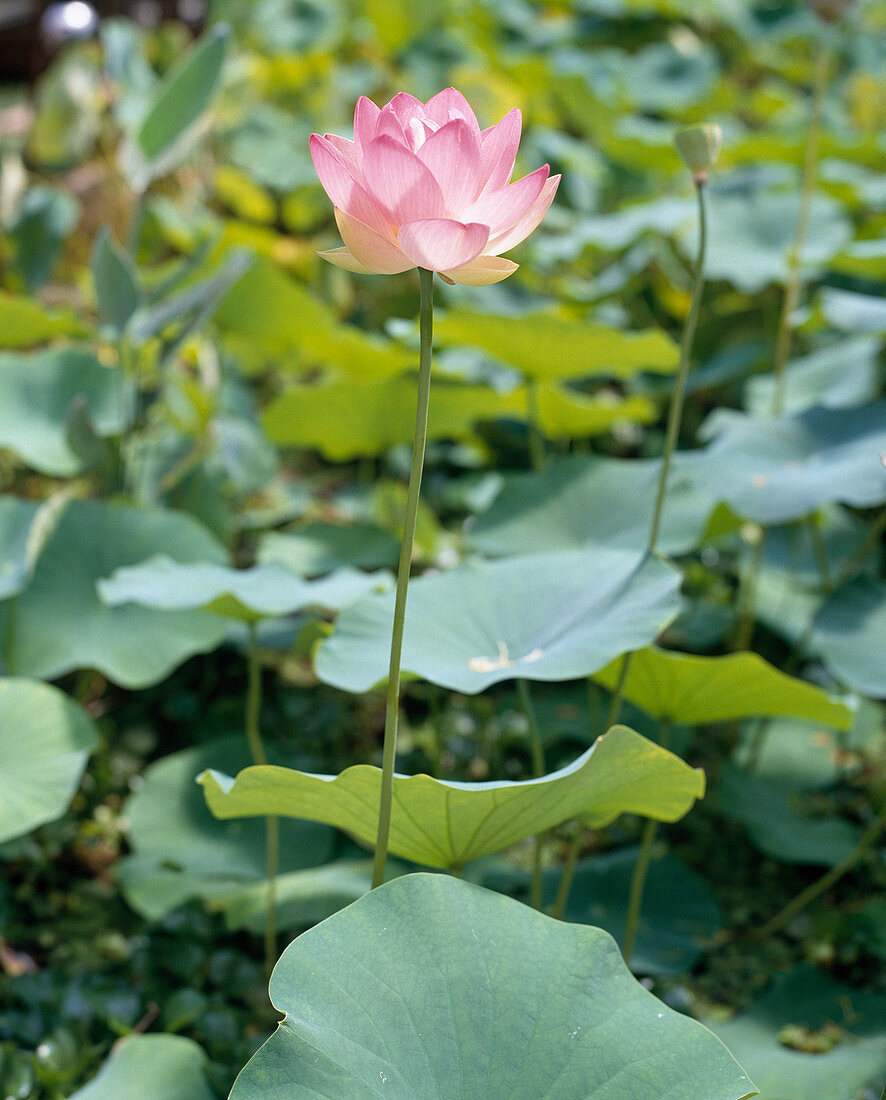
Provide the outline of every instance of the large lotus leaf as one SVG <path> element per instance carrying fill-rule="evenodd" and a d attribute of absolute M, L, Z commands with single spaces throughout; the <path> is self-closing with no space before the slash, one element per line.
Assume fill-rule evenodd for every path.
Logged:
<path fill-rule="evenodd" d="M 218 617 L 203 611 L 164 612 L 133 605 L 111 609 L 100 602 L 95 583 L 121 566 L 133 564 L 161 551 L 181 561 L 227 561 L 226 552 L 202 526 L 185 514 L 123 505 L 75 501 L 68 507 L 38 560 L 29 586 L 16 597 L 14 613 L 5 608 L 2 628 L 7 636 L 6 657 L 10 671 L 42 678 L 53 678 L 78 668 L 94 668 L 125 687 L 141 687 L 161 681 L 172 669 L 193 654 L 214 649 L 223 638 L 224 624 Z"/>
<path fill-rule="evenodd" d="M 852 710 L 817 687 L 781 672 L 755 653 L 746 652 L 710 657 L 683 654 L 651 647 L 633 654 L 624 689 L 626 698 L 653 716 L 688 725 L 725 722 L 752 716 L 792 716 L 821 722 L 840 729 L 849 729 L 853 720 Z M 611 691 L 619 681 L 622 663 L 619 659 L 593 675 L 594 680 Z"/>
<path fill-rule="evenodd" d="M 687 973 L 699 958 L 705 946 L 723 926 L 723 913 L 705 881 L 669 851 L 655 851 L 650 864 L 635 948 L 631 958 L 631 968 L 636 974 L 675 975 Z M 639 850 L 635 847 L 626 847 L 598 855 L 577 864 L 564 915 L 566 920 L 602 928 L 620 942 L 623 938 L 632 878 Z M 532 872 L 503 865 L 491 867 L 480 879 L 481 885 L 512 895 L 525 902 L 530 900 Z M 562 868 L 552 867 L 545 871 L 543 878 L 543 908 L 554 903 L 562 874 Z"/>
<path fill-rule="evenodd" d="M 865 1096 L 879 1096 L 886 1071 L 886 1001 L 880 991 L 869 992 L 834 981 L 819 970 L 802 967 L 776 977 L 772 987 L 760 1000 L 731 1020 L 709 1024 L 747 1068 L 767 1100 L 841 1100 Z M 813 1045 L 820 1030 L 829 1024 L 840 1028 L 833 1048 L 803 1050 L 804 1034 L 797 1029 L 809 1029 Z"/>
<path fill-rule="evenodd" d="M 390 533 L 370 523 L 340 524 L 314 523 L 292 532 L 269 532 L 260 539 L 258 553 L 259 563 L 278 563 L 303 576 L 314 576 L 326 573 L 345 565 L 363 569 L 377 569 L 383 567 L 396 567 L 399 555 L 399 543 Z"/>
<path fill-rule="evenodd" d="M 817 818 L 807 817 L 794 807 L 795 793 L 790 789 L 768 781 L 728 764 L 723 770 L 714 797 L 723 815 L 744 823 L 754 844 L 766 854 L 788 863 L 817 866 L 834 866 L 847 857 L 858 843 L 859 831 L 845 819 L 833 816 Z"/>
<path fill-rule="evenodd" d="M 209 767 L 237 771 L 251 762 L 245 738 L 235 735 L 172 754 L 147 767 L 142 785 L 125 803 L 125 816 L 129 824 L 129 841 L 134 853 L 124 858 L 119 865 L 120 881 L 127 900 L 142 916 L 155 921 L 189 898 L 213 899 L 224 895 L 231 905 L 253 885 L 258 886 L 262 913 L 266 898 L 265 857 L 265 827 L 263 819 L 221 821 L 212 816 L 195 778 Z M 334 834 L 328 826 L 286 818 L 281 821 L 281 875 L 324 864 L 333 854 Z"/>
<path fill-rule="evenodd" d="M 824 505 L 838 502 L 860 507 L 872 507 L 886 500 L 886 471 L 879 455 L 886 450 L 886 400 L 853 409 L 812 408 L 801 414 L 763 421 L 732 412 L 712 419 L 709 434 L 714 436 L 706 451 L 697 456 L 696 476 L 706 485 L 715 486 L 717 493 L 741 516 L 771 525 L 799 519 Z"/>
<path fill-rule="evenodd" d="M 346 566 L 319 580 L 306 580 L 279 564 L 264 564 L 241 570 L 211 563 L 179 563 L 161 553 L 135 566 L 118 569 L 110 578 L 98 582 L 98 591 L 104 602 L 113 607 L 130 602 L 163 610 L 203 609 L 221 615 L 248 621 L 291 614 L 309 608 L 340 610 L 373 591 L 391 589 L 392 577 L 386 572 L 370 575 Z"/>
<path fill-rule="evenodd" d="M 742 738 L 734 754 L 734 761 L 741 767 L 752 767 L 755 775 L 786 791 L 801 792 L 829 787 L 847 775 L 846 748 L 846 737 L 829 728 L 796 719 L 776 719 L 761 726 L 755 722 L 747 722 L 742 730 Z"/>
<path fill-rule="evenodd" d="M 863 336 L 850 339 L 840 339 L 835 343 L 789 363 L 785 372 L 783 410 L 789 414 L 801 412 L 816 405 L 834 408 L 853 407 L 874 400 L 878 391 L 878 357 L 881 341 Z M 744 394 L 746 409 L 755 416 L 768 416 L 772 410 L 776 380 L 770 372 L 749 378 Z"/>
<path fill-rule="evenodd" d="M 480 348 L 538 382 L 603 374 L 627 379 L 641 370 L 672 374 L 678 366 L 678 349 L 670 337 L 661 330 L 625 331 L 601 324 L 563 317 L 553 313 L 539 313 L 517 316 L 478 313 L 456 308 L 435 321 L 435 337 L 443 344 L 465 345 Z"/>
<path fill-rule="evenodd" d="M 785 283 L 789 271 L 789 254 L 794 238 L 800 200 L 798 188 L 780 192 L 760 186 L 749 193 L 742 184 L 736 187 L 727 181 L 712 192 L 710 204 L 709 235 L 705 272 L 707 279 L 727 279 L 746 294 L 760 293 L 769 283 Z M 802 257 L 805 269 L 814 270 L 842 250 L 852 237 L 852 227 L 840 203 L 824 195 L 817 195 L 812 202 L 808 234 Z M 683 242 L 687 254 L 693 256 L 697 248 L 695 226 Z"/>
<path fill-rule="evenodd" d="M 332 310 L 269 262 L 257 262 L 230 290 L 220 306 L 215 319 L 225 338 L 234 345 L 245 366 L 259 370 L 269 363 L 305 370 L 332 367 L 356 380 L 379 379 L 398 375 L 416 365 L 416 353 L 339 321 Z"/>
<path fill-rule="evenodd" d="M 0 327 L 0 349 L 14 349 L 32 347 L 59 336 L 81 337 L 87 335 L 88 329 L 73 311 L 50 311 L 37 301 L 29 297 L 15 296 L 0 290 L 0 316 L 2 320 Z"/>
<path fill-rule="evenodd" d="M 85 467 L 71 440 L 71 419 L 81 408 L 93 430 L 100 438 L 119 433 L 130 423 L 134 408 L 134 389 L 119 371 L 106 368 L 88 351 L 66 348 L 52 349 L 32 355 L 0 353 L 0 445 L 14 451 L 26 464 L 43 473 L 63 477 L 75 475 Z"/>
<path fill-rule="evenodd" d="M 661 820 L 675 820 L 683 816 L 704 791 L 704 776 L 675 756 L 624 726 L 615 726 L 569 766 L 538 779 L 519 782 L 442 782 L 425 775 L 395 776 L 389 849 L 395 855 L 432 867 L 456 867 L 502 849 L 579 815 L 595 826 L 606 825 L 622 813 L 631 812 Z M 296 816 L 337 826 L 369 846 L 376 840 L 381 771 L 369 765 L 354 765 L 337 776 L 316 775 L 270 766 L 245 768 L 235 779 L 211 770 L 200 776 L 211 811 L 222 818 L 273 814 Z"/>
<path fill-rule="evenodd" d="M 502 557 L 545 550 L 576 548 L 594 543 L 639 550 L 647 545 L 660 472 L 659 461 L 620 460 L 591 456 L 576 456 L 552 461 L 543 471 L 506 475 L 501 492 L 486 512 L 479 516 L 469 535 L 472 545 L 487 556 Z M 686 553 L 700 543 L 707 518 L 715 504 L 710 495 L 685 476 L 678 461 L 672 470 L 659 543 L 663 552 L 673 554 Z"/>
<path fill-rule="evenodd" d="M 97 745 L 98 737 L 95 725 L 82 709 L 58 689 L 40 682 L 21 678 L 2 677 L 0 681 L 0 713 L 3 717 L 0 732 L 0 842 L 28 832 L 39 825 L 57 818 L 66 810 L 77 788 L 90 753 Z"/>
<path fill-rule="evenodd" d="M 375 455 L 395 445 L 412 442 L 415 424 L 416 380 L 409 375 L 375 381 L 335 380 L 315 385 L 297 385 L 286 390 L 267 407 L 263 415 L 264 426 L 271 439 L 279 445 L 316 449 L 332 461 L 346 461 L 362 455 Z M 429 413 L 428 439 L 470 439 L 477 421 L 506 417 L 525 419 L 527 406 L 525 391 L 519 388 L 503 394 L 486 385 L 466 385 L 440 382 L 433 387 Z"/>
<path fill-rule="evenodd" d="M 650 644 L 678 612 L 679 574 L 660 558 L 608 547 L 591 548 L 532 554 L 493 562 L 469 561 L 448 572 L 419 578 L 410 585 L 401 666 L 406 672 L 451 689 L 475 694 L 502 680 L 518 678 L 547 681 L 569 680 L 591 674 L 621 654 Z M 320 680 L 349 691 L 364 692 L 387 678 L 394 603 L 393 592 L 369 596 L 343 611 L 331 636 L 316 651 L 315 668 Z"/>
<path fill-rule="evenodd" d="M 886 583 L 873 577 L 862 576 L 837 590 L 818 612 L 814 621 L 813 644 L 833 673 L 853 689 L 876 698 L 886 697 Z"/>
<path fill-rule="evenodd" d="M 645 396 L 637 395 L 619 398 L 610 393 L 589 395 L 572 388 L 555 384 L 543 383 L 538 385 L 536 393 L 538 424 L 543 434 L 553 440 L 566 440 L 590 437 L 607 432 L 617 423 L 652 423 L 658 418 L 655 404 Z"/>
<path fill-rule="evenodd" d="M 50 498 L 40 505 L 9 496 L 0 497 L 0 600 L 7 599 L 21 591 L 28 583 L 41 553 L 69 502 L 67 496 L 60 494 Z"/>
<path fill-rule="evenodd" d="M 69 1100 L 186 1100 L 215 1100 L 216 1094 L 210 1087 L 205 1074 L 206 1056 L 200 1047 L 192 1040 L 183 1036 L 164 1034 L 134 1034 L 121 1042 L 91 1081 L 72 1095 Z"/>
<path fill-rule="evenodd" d="M 410 1100 L 464 1097 L 510 1097 L 514 1100 L 685 1100 L 689 1096 L 715 1100 L 737 1100 L 755 1094 L 751 1083 L 727 1051 L 702 1025 L 665 1007 L 632 978 L 607 932 L 556 921 L 501 895 L 446 876 L 417 874 L 392 881 L 304 934 L 285 951 L 272 974 L 269 996 L 285 1017 L 277 1031 L 240 1074 L 230 1100 L 279 1100 L 282 1080 L 300 1097 L 327 1100 L 374 1096 Z"/>

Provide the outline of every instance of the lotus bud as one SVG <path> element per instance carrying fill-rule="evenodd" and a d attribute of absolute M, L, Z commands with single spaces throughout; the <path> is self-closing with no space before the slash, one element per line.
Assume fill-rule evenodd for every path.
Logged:
<path fill-rule="evenodd" d="M 703 124 L 682 129 L 676 133 L 674 140 L 677 149 L 698 183 L 706 182 L 708 170 L 716 163 L 722 143 L 722 129 L 716 124 Z"/>

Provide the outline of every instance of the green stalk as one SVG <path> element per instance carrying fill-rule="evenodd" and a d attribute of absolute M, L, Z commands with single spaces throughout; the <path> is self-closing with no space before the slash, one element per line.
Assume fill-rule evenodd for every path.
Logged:
<path fill-rule="evenodd" d="M 634 868 L 630 889 L 628 910 L 626 920 L 623 947 L 623 955 L 625 962 L 629 967 L 635 945 L 646 881 L 651 860 L 653 846 L 659 823 L 650 817 L 644 824 L 638 858 Z M 668 748 L 670 737 L 670 720 L 663 719 L 660 728 L 659 742 L 662 748 Z"/>
<path fill-rule="evenodd" d="M 384 882 L 390 826 L 399 711 L 400 669 L 407 592 L 412 556 L 427 434 L 427 426 L 431 377 L 433 326 L 433 272 L 420 268 L 420 358 L 414 441 L 405 520 L 398 570 L 387 694 L 378 828 L 373 870 L 372 889 Z"/>
<path fill-rule="evenodd" d="M 260 731 L 260 715 L 262 691 L 260 659 L 255 622 L 249 622 L 248 627 L 248 640 L 247 663 L 248 676 L 245 721 L 245 733 L 254 765 L 267 765 L 267 758 Z M 277 935 L 276 918 L 276 880 L 279 864 L 279 817 L 268 815 L 265 819 L 266 847 L 266 872 L 267 884 L 264 935 L 264 955 L 266 976 L 270 977 L 276 960 Z"/>
<path fill-rule="evenodd" d="M 571 889 L 583 837 L 584 829 L 579 825 L 571 841 L 563 868 L 556 898 L 553 906 L 550 911 L 550 915 L 556 919 L 562 919 Z"/>
<path fill-rule="evenodd" d="M 880 811 L 862 835 L 854 849 L 837 865 L 795 897 L 775 916 L 753 935 L 753 939 L 762 940 L 783 928 L 805 907 L 824 893 L 851 869 L 873 846 L 886 824 L 886 804 Z"/>
<path fill-rule="evenodd" d="M 543 745 L 535 709 L 531 699 L 528 683 L 525 679 L 516 679 L 517 687 L 520 700 L 528 725 L 534 777 L 538 778 L 545 774 L 545 765 Z M 542 838 L 540 833 L 534 839 L 533 870 L 530 901 L 533 908 L 540 911 L 542 900 Z"/>

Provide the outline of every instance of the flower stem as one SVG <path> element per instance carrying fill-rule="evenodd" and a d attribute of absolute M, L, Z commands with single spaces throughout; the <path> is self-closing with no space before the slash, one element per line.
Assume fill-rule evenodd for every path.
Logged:
<path fill-rule="evenodd" d="M 262 689 L 260 660 L 255 622 L 249 622 L 248 627 L 248 642 L 247 661 L 248 677 L 245 722 L 245 733 L 254 765 L 267 765 L 267 757 L 260 732 L 260 716 Z M 266 847 L 266 869 L 267 887 L 264 932 L 264 955 L 266 976 L 270 978 L 276 959 L 277 934 L 276 919 L 276 880 L 279 863 L 279 817 L 268 815 L 265 819 Z"/>
<path fill-rule="evenodd" d="M 400 665 L 405 619 L 406 598 L 412 557 L 425 450 L 431 378 L 433 327 L 433 272 L 420 268 L 420 360 L 414 441 L 403 536 L 398 569 L 387 694 L 378 828 L 371 888 L 377 888 L 384 880 L 390 827 L 399 711 Z"/>
<path fill-rule="evenodd" d="M 584 829 L 579 825 L 571 841 L 564 864 L 556 898 L 553 906 L 550 911 L 550 916 L 556 919 L 562 919 L 570 893 L 584 833 Z"/>
<path fill-rule="evenodd" d="M 647 819 L 644 825 L 638 857 L 633 872 L 630 889 L 623 944 L 623 955 L 625 962 L 629 967 L 635 945 L 642 905 L 644 891 L 650 865 L 653 846 L 659 823 L 653 819 Z M 659 741 L 662 748 L 667 749 L 670 741 L 670 720 L 663 719 L 660 726 Z"/>

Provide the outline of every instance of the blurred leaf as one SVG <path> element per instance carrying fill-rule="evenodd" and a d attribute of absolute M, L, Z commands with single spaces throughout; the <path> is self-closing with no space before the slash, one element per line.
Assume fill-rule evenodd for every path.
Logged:
<path fill-rule="evenodd" d="M 215 1094 L 208 1084 L 205 1074 L 206 1058 L 200 1047 L 191 1039 L 181 1036 L 161 1034 L 134 1034 L 120 1043 L 92 1080 L 71 1096 L 71 1100 L 184 1100 L 215 1100 Z"/>
<path fill-rule="evenodd" d="M 833 408 L 854 407 L 872 401 L 878 393 L 878 358 L 881 341 L 862 336 L 849 339 L 844 339 L 788 363 L 784 375 L 783 411 L 788 414 L 800 412 L 817 405 Z M 771 374 L 753 376 L 747 381 L 744 392 L 745 408 L 756 417 L 769 416 L 773 406 L 775 380 Z"/>
<path fill-rule="evenodd" d="M 839 330 L 845 332 L 886 334 L 886 302 L 882 297 L 829 287 L 823 287 L 818 297 L 818 306 L 829 323 Z"/>
<path fill-rule="evenodd" d="M 65 493 L 58 493 L 40 504 L 29 502 L 10 496 L 0 496 L 0 600 L 10 598 L 26 587 L 33 573 L 37 560 L 56 527 L 64 510 L 71 501 Z"/>
<path fill-rule="evenodd" d="M 624 688 L 625 697 L 654 717 L 667 719 L 675 723 L 693 725 L 726 722 L 757 715 L 798 717 L 821 722 L 839 729 L 849 729 L 853 720 L 852 710 L 813 685 L 786 675 L 755 653 L 744 652 L 714 657 L 693 656 L 650 647 L 634 653 Z M 622 661 L 618 660 L 592 675 L 594 680 L 611 691 L 619 681 Z"/>
<path fill-rule="evenodd" d="M 861 576 L 837 589 L 815 616 L 812 643 L 821 654 L 828 668 L 841 680 L 860 693 L 877 698 L 886 698 L 886 587 L 886 583 L 873 577 Z"/>
<path fill-rule="evenodd" d="M 31 355 L 0 353 L 0 445 L 14 451 L 24 463 L 41 472 L 56 476 L 73 476 L 88 465 L 72 445 L 71 417 L 80 405 L 97 437 L 103 438 L 121 433 L 130 424 L 134 411 L 134 386 L 119 370 L 104 367 L 92 353 L 74 348 L 51 349 Z"/>
<path fill-rule="evenodd" d="M 700 1024 L 666 1008 L 630 977 L 611 938 L 601 931 L 555 921 L 499 895 L 445 876 L 406 875 L 369 894 L 296 940 L 284 954 L 271 977 L 270 999 L 286 1016 L 276 1033 L 240 1074 L 230 1100 L 254 1100 L 269 1096 L 275 1079 L 297 1080 L 305 1097 L 383 1096 L 400 1097 L 508 1096 L 516 1100 L 534 1100 L 554 1088 L 559 1100 L 602 1100 L 619 1079 L 622 1096 L 673 1098 L 704 1095 L 707 1100 L 737 1100 L 754 1094 L 753 1086 L 726 1050 Z M 572 977 L 551 984 L 550 974 Z"/>
<path fill-rule="evenodd" d="M 98 732 L 93 722 L 82 709 L 59 690 L 47 684 L 22 678 L 0 677 L 0 705 L 3 715 L 3 731 L 0 735 L 0 843 L 24 834 L 46 822 L 53 821 L 64 813 L 76 791 L 90 754 L 98 745 Z"/>
<path fill-rule="evenodd" d="M 123 331 L 128 321 L 141 303 L 142 294 L 138 285 L 136 269 L 127 252 L 114 241 L 107 229 L 103 228 L 96 237 L 91 256 L 90 265 L 97 304 L 101 317 L 119 333 Z"/>
<path fill-rule="evenodd" d="M 417 578 L 410 586 L 402 659 L 403 670 L 450 689 L 475 694 L 502 680 L 520 679 L 562 681 L 590 675 L 623 653 L 649 645 L 677 613 L 678 572 L 659 558 L 610 547 L 589 548 L 523 555 L 494 562 L 469 561 L 447 572 Z M 333 635 L 316 650 L 315 669 L 319 679 L 348 691 L 361 692 L 386 681 L 394 602 L 392 592 L 368 596 L 339 615 Z"/>
<path fill-rule="evenodd" d="M 579 815 L 599 828 L 627 811 L 669 822 L 681 818 L 704 792 L 704 774 L 624 726 L 615 726 L 569 766 L 541 778 L 516 783 L 502 781 L 483 783 L 442 782 L 425 775 L 395 776 L 389 849 L 392 854 L 437 868 L 460 867 Z M 336 776 L 316 775 L 270 766 L 248 767 L 234 779 L 210 769 L 199 776 L 211 811 L 222 819 L 273 814 L 323 822 L 341 828 L 368 846 L 376 839 L 381 769 L 355 764 Z"/>
<path fill-rule="evenodd" d="M 87 335 L 89 330 L 82 320 L 70 311 L 49 310 L 38 302 L 32 299 L 10 295 L 0 290 L 0 349 L 13 349 L 26 348 L 43 343 L 57 336 L 69 336 L 78 337 Z"/>
<path fill-rule="evenodd" d="M 303 576 L 313 576 L 326 573 L 345 565 L 361 569 L 396 568 L 399 555 L 399 542 L 394 536 L 371 524 L 363 523 L 337 525 L 313 523 L 292 532 L 269 532 L 260 539 L 257 559 L 262 563 L 278 563 Z"/>
<path fill-rule="evenodd" d="M 64 243 L 76 225 L 80 213 L 79 202 L 66 191 L 39 184 L 28 188 L 15 219 L 9 227 L 8 238 L 12 246 L 14 267 L 20 275 L 28 292 L 33 293 L 49 280 Z"/>

